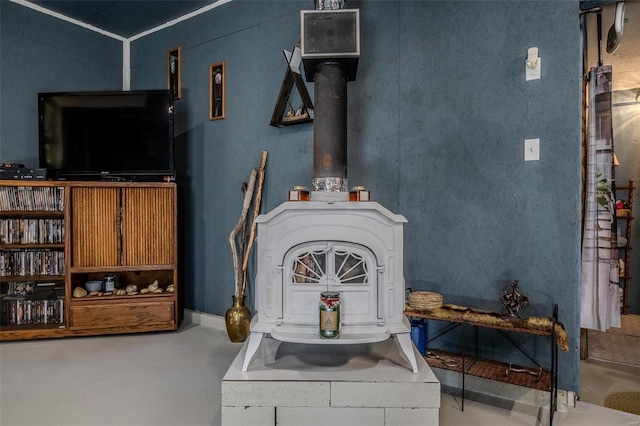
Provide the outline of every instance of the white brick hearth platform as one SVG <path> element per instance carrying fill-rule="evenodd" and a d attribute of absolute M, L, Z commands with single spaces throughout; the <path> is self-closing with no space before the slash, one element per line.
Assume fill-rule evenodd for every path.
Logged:
<path fill-rule="evenodd" d="M 282 342 L 271 338 L 264 338 L 246 373 L 241 371 L 247 344 L 237 356 L 222 381 L 222 426 L 274 425 L 283 426 L 350 425 L 385 426 L 439 425 L 440 383 L 424 360 L 414 347 L 419 373 L 413 373 L 405 356 L 394 337 L 377 343 L 346 345 L 320 345 Z"/>

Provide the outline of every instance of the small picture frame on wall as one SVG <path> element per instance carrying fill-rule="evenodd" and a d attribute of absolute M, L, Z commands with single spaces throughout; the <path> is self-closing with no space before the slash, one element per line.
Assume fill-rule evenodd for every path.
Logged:
<path fill-rule="evenodd" d="M 210 92 L 210 115 L 209 119 L 212 120 L 224 119 L 226 114 L 226 65 L 225 61 L 211 64 L 209 68 Z"/>
<path fill-rule="evenodd" d="M 181 56 L 181 50 L 180 46 L 167 50 L 167 87 L 170 91 L 174 100 L 178 100 L 182 98 L 181 83 L 181 65 L 182 61 Z"/>

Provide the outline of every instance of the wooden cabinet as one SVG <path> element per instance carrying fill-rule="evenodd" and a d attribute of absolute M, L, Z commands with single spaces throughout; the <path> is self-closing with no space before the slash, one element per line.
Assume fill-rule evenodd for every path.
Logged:
<path fill-rule="evenodd" d="M 54 182 L 44 182 L 35 186 L 63 188 L 60 203 L 63 207 L 56 214 L 63 220 L 66 229 L 64 242 L 54 247 L 64 254 L 64 272 L 59 277 L 63 287 L 61 298 L 64 305 L 61 322 L 44 330 L 42 325 L 10 322 L 4 311 L 0 335 L 1 340 L 45 337 L 123 333 L 177 329 L 182 319 L 181 288 L 178 281 L 177 185 L 170 183 Z M 115 275 L 117 293 L 105 292 L 79 297 L 75 291 L 89 281 L 103 281 L 107 275 Z M 8 283 L 15 279 L 26 281 L 30 277 L 7 273 L 3 268 L 1 277 L 3 301 L 11 298 Z M 0 181 L 0 189 L 12 190 L 19 186 L 13 181 Z M 26 216 L 26 212 L 2 209 L 3 216 Z M 48 212 L 29 212 L 28 215 L 46 216 L 55 214 Z M 1 254 L 15 249 L 0 243 Z M 119 295 L 128 287 L 131 291 Z M 29 184 L 25 192 L 34 187 Z M 30 331 L 36 327 L 37 333 Z"/>

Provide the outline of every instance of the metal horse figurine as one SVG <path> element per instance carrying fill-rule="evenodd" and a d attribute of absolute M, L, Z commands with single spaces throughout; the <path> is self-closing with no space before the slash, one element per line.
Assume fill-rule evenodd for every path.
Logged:
<path fill-rule="evenodd" d="M 517 316 L 520 308 L 525 308 L 529 306 L 529 300 L 526 296 L 519 292 L 517 287 L 519 280 L 515 280 L 512 285 L 505 288 L 501 297 L 500 296 L 500 301 L 507 309 L 509 316 Z"/>

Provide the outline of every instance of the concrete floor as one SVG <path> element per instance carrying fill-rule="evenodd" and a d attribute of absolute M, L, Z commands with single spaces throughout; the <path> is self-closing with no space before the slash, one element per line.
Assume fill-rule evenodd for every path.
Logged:
<path fill-rule="evenodd" d="M 60 425 L 68 426 L 79 425 L 142 425 L 220 425 L 221 380 L 242 345 L 230 343 L 223 329 L 185 322 L 177 332 L 11 342 L 0 343 L 0 422 L 1 426 Z M 484 425 L 548 425 L 548 409 L 530 406 L 478 395 L 467 397 L 464 411 L 460 410 L 460 399 L 443 393 L 440 412 L 440 426 Z M 579 401 L 576 407 L 556 414 L 554 424 L 561 426 L 617 425 L 626 426 L 640 424 L 640 417 Z M 609 367 L 590 364 L 585 374 L 594 375 L 593 383 L 601 383 L 604 377 L 612 381 L 614 376 Z M 333 419 L 331 425 L 340 424 Z"/>
<path fill-rule="evenodd" d="M 580 399 L 585 402 L 603 406 L 605 397 L 611 393 L 627 391 L 640 392 L 640 368 L 636 367 L 597 361 L 583 361 L 581 364 L 581 380 Z"/>

